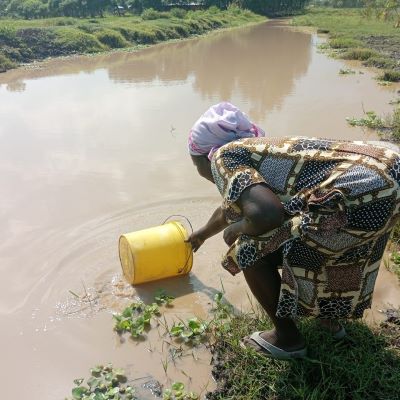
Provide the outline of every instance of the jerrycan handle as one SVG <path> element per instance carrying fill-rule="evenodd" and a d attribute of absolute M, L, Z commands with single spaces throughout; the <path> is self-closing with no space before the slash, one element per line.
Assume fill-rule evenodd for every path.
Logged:
<path fill-rule="evenodd" d="M 177 217 L 182 218 L 186 221 L 190 228 L 192 234 L 194 232 L 193 227 L 190 221 L 186 216 L 178 214 L 174 214 L 167 217 L 162 223 L 162 225 L 163 225 L 171 219 Z M 190 249 L 189 254 L 184 265 L 178 272 L 181 273 L 185 273 L 187 272 L 188 264 L 192 256 L 192 250 L 190 245 Z"/>

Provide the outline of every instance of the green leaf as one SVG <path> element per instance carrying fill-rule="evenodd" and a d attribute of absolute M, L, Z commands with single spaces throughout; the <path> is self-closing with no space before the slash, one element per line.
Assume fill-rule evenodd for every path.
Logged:
<path fill-rule="evenodd" d="M 181 332 L 181 337 L 185 338 L 189 338 L 193 336 L 194 334 L 194 332 L 190 330 L 186 330 L 186 331 Z"/>
<path fill-rule="evenodd" d="M 118 378 L 123 377 L 125 377 L 125 371 L 122 369 L 120 368 L 117 368 L 113 369 L 113 371 L 114 375 Z"/>
<path fill-rule="evenodd" d="M 111 397 L 109 396 L 114 396 L 119 393 L 119 387 L 115 387 L 111 389 L 106 392 L 106 396 Z"/>
<path fill-rule="evenodd" d="M 217 292 L 219 293 L 215 294 L 214 299 L 214 301 L 218 303 L 221 302 L 223 295 L 221 292 Z"/>
<path fill-rule="evenodd" d="M 107 400 L 108 398 L 105 394 L 101 393 L 96 393 L 93 398 L 93 400 Z"/>
<path fill-rule="evenodd" d="M 193 318 L 189 320 L 188 323 L 189 328 L 193 330 L 195 329 L 199 329 L 201 325 L 197 318 Z"/>
<path fill-rule="evenodd" d="M 76 379 L 73 381 L 75 385 L 80 386 L 84 380 L 84 378 L 79 378 L 77 379 Z"/>
<path fill-rule="evenodd" d="M 170 334 L 173 336 L 179 336 L 184 329 L 184 325 L 181 323 L 177 324 L 179 325 L 174 325 L 170 330 Z"/>
<path fill-rule="evenodd" d="M 183 391 L 184 389 L 184 384 L 181 382 L 176 382 L 172 384 L 172 389 L 176 391 Z"/>
<path fill-rule="evenodd" d="M 72 395 L 74 399 L 78 400 L 82 399 L 83 396 L 87 393 L 88 393 L 88 389 L 85 387 L 79 386 L 72 389 Z"/>
<path fill-rule="evenodd" d="M 92 376 L 96 376 L 96 377 L 100 376 L 101 372 L 102 372 L 102 368 L 100 367 L 94 367 L 96 368 L 92 368 L 90 371 Z"/>
<path fill-rule="evenodd" d="M 124 309 L 122 313 L 122 316 L 126 318 L 128 318 L 132 316 L 132 308 L 130 307 L 128 307 Z"/>
<path fill-rule="evenodd" d="M 196 393 L 192 392 L 189 392 L 188 395 L 187 395 L 190 400 L 198 400 L 199 398 L 199 397 Z"/>
<path fill-rule="evenodd" d="M 101 380 L 97 378 L 93 377 L 91 377 L 87 382 L 88 386 L 92 389 L 94 389 L 98 387 L 101 383 Z"/>

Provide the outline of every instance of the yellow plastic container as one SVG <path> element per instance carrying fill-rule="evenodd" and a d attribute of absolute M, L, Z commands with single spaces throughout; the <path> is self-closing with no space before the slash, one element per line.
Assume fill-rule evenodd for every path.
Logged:
<path fill-rule="evenodd" d="M 193 262 L 193 252 L 190 244 L 184 241 L 188 238 L 188 234 L 184 226 L 179 221 L 171 221 L 160 226 L 121 235 L 119 241 L 119 255 L 125 279 L 130 283 L 135 285 L 146 282 L 187 274 L 191 270 Z"/>

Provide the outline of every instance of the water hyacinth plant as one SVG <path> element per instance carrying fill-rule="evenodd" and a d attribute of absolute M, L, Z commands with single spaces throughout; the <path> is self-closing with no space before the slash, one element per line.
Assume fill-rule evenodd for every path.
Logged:
<path fill-rule="evenodd" d="M 113 317 L 116 321 L 114 328 L 114 330 L 121 334 L 125 332 L 129 332 L 133 338 L 137 338 L 143 334 L 145 328 L 150 327 L 151 319 L 155 316 L 160 316 L 159 305 L 171 306 L 174 297 L 167 294 L 164 290 L 161 289 L 155 293 L 155 302 L 149 305 L 147 305 L 142 301 L 133 302 L 130 306 L 126 307 L 120 314 L 114 314 Z"/>
<path fill-rule="evenodd" d="M 171 389 L 165 389 L 164 393 L 163 394 L 163 400 L 197 400 L 200 398 L 199 397 L 196 393 L 192 392 L 187 392 L 186 393 L 184 384 L 180 382 L 176 382 L 172 384 Z"/>
<path fill-rule="evenodd" d="M 91 376 L 86 381 L 86 385 L 83 385 L 85 378 L 74 379 L 75 386 L 72 390 L 72 398 L 68 398 L 65 400 L 131 400 L 136 399 L 135 390 L 132 386 L 126 384 L 127 380 L 124 370 L 113 367 L 111 363 L 106 366 L 99 365 L 91 369 Z"/>
<path fill-rule="evenodd" d="M 194 344 L 200 343 L 203 338 L 205 338 L 208 328 L 209 324 L 205 321 L 201 321 L 195 317 L 187 320 L 187 322 L 181 321 L 177 323 L 172 326 L 169 332 L 171 336 L 179 338 L 186 342 L 190 342 Z"/>

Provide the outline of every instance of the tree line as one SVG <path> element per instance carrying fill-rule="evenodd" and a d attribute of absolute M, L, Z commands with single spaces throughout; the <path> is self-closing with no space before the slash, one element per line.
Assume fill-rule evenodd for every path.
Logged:
<path fill-rule="evenodd" d="M 309 0 L 194 0 L 0 0 L 0 16 L 30 19 L 63 16 L 72 17 L 93 17 L 102 16 L 106 13 L 112 13 L 120 15 L 129 13 L 140 14 L 146 9 L 152 8 L 156 10 L 161 11 L 174 7 L 183 7 L 187 9 L 191 7 L 204 8 L 215 6 L 221 9 L 225 9 L 233 3 L 241 7 L 263 15 L 288 15 L 303 9 L 306 4 Z"/>

